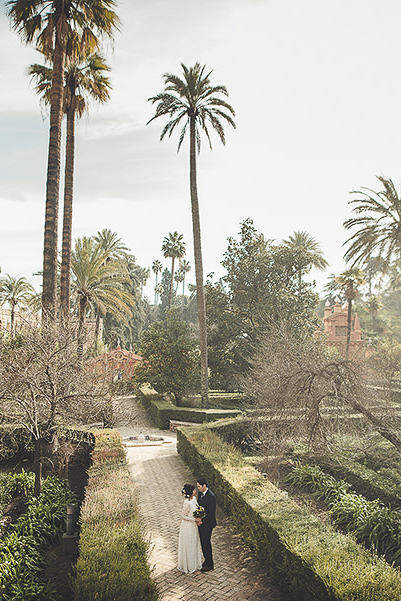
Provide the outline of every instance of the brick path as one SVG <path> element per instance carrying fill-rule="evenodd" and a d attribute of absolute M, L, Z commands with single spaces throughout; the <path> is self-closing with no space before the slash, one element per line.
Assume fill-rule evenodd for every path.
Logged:
<path fill-rule="evenodd" d="M 141 433 L 162 436 L 166 443 L 159 446 L 126 446 L 127 455 L 137 490 L 141 517 L 151 542 L 150 564 L 153 568 L 153 577 L 157 584 L 161 601 L 251 601 L 284 601 L 279 592 L 261 572 L 254 557 L 245 549 L 240 540 L 230 528 L 228 521 L 219 507 L 217 513 L 218 526 L 213 531 L 212 542 L 215 565 L 214 571 L 206 573 L 183 574 L 176 568 L 178 537 L 183 499 L 180 493 L 182 486 L 185 482 L 195 483 L 195 478 L 176 451 L 176 435 L 170 432 L 157 430 L 150 423 L 144 411 L 140 410 L 132 398 L 121 401 L 133 417 L 130 423 L 119 423 L 118 428 L 124 438 Z"/>

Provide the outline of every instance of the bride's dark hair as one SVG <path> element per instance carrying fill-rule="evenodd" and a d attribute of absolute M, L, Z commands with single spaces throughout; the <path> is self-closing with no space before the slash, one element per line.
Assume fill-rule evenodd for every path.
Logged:
<path fill-rule="evenodd" d="M 193 492 L 195 488 L 195 486 L 191 484 L 184 484 L 183 489 L 182 487 L 181 493 L 187 498 L 191 497 Z"/>

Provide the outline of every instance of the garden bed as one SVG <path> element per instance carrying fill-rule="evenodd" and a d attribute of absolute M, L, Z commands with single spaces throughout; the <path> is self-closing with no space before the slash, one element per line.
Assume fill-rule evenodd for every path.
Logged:
<path fill-rule="evenodd" d="M 266 572 L 296 601 L 399 601 L 401 597 L 401 573 L 356 543 L 352 536 L 339 533 L 328 524 L 318 519 L 305 507 L 301 507 L 246 462 L 238 450 L 221 439 L 216 433 L 205 427 L 178 429 L 178 450 L 194 472 L 205 474 L 218 498 L 219 503 L 228 515 L 233 526 L 254 551 Z"/>
<path fill-rule="evenodd" d="M 73 586 L 75 594 L 75 601 L 87 601 L 92 598 L 101 601 L 155 601 L 157 597 L 155 585 L 152 580 L 147 562 L 148 552 L 148 544 L 143 538 L 134 499 L 134 485 L 131 479 L 126 462 L 125 453 L 119 433 L 113 430 L 94 431 L 95 443 L 84 502 L 81 511 L 81 531 L 79 545 L 79 554 Z"/>

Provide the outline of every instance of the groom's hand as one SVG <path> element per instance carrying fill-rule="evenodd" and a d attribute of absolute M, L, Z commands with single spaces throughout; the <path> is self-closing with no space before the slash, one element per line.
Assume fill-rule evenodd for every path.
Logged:
<path fill-rule="evenodd" d="M 196 518 L 195 521 L 198 526 L 200 526 L 202 523 L 202 519 L 198 518 Z"/>

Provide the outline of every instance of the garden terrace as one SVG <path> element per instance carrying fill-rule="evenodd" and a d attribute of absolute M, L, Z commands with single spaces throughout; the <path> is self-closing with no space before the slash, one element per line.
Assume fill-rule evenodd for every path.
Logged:
<path fill-rule="evenodd" d="M 205 474 L 232 524 L 256 553 L 262 566 L 295 601 L 398 601 L 401 597 L 401 573 L 356 543 L 352 537 L 336 532 L 330 525 L 320 521 L 306 508 L 300 506 L 245 462 L 241 453 L 208 428 L 204 427 L 178 429 L 178 451 L 192 469 Z"/>

